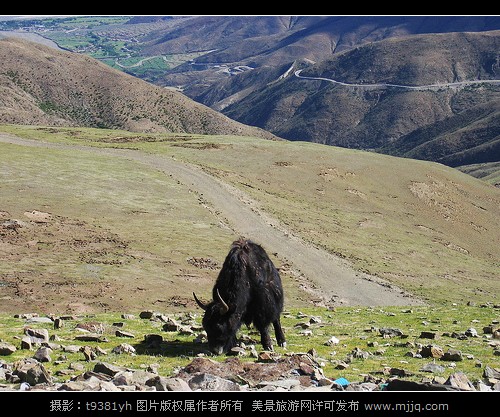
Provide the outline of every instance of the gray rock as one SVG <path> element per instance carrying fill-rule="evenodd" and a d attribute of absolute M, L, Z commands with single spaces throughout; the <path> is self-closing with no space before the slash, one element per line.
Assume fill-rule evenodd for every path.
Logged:
<path fill-rule="evenodd" d="M 444 367 L 434 363 L 429 363 L 425 365 L 420 369 L 420 370 L 424 372 L 437 373 L 441 373 L 445 371 L 445 369 Z"/>
<path fill-rule="evenodd" d="M 51 318 L 47 317 L 31 317 L 33 318 L 29 318 L 26 322 L 27 324 L 36 323 L 48 323 L 52 324 L 53 322 L 53 320 Z"/>
<path fill-rule="evenodd" d="M 123 372 L 127 369 L 115 365 L 104 362 L 98 362 L 94 367 L 94 372 L 101 373 L 108 375 L 113 377 L 120 372 Z"/>
<path fill-rule="evenodd" d="M 96 358 L 96 354 L 95 353 L 90 346 L 85 346 L 81 348 L 81 350 L 82 352 L 86 361 L 91 361 L 95 359 Z"/>
<path fill-rule="evenodd" d="M 437 334 L 436 332 L 426 331 L 422 331 L 420 335 L 420 338 L 431 339 L 435 339 L 437 338 Z"/>
<path fill-rule="evenodd" d="M 18 362 L 13 372 L 13 374 L 18 376 L 21 382 L 26 382 L 32 386 L 39 384 L 46 383 L 51 383 L 52 379 L 47 371 L 42 364 L 35 359 L 26 358 Z"/>
<path fill-rule="evenodd" d="M 76 353 L 80 351 L 81 347 L 82 346 L 74 345 L 66 345 L 68 346 L 63 346 L 63 351 L 69 353 Z"/>
<path fill-rule="evenodd" d="M 446 381 L 445 385 L 449 385 L 456 388 L 460 390 L 471 391 L 475 391 L 475 389 L 473 385 L 467 377 L 463 372 L 457 372 L 455 373 L 450 375 L 447 381 Z"/>
<path fill-rule="evenodd" d="M 140 318 L 143 319 L 151 319 L 153 316 L 154 312 L 152 310 L 148 310 L 146 311 L 142 311 L 139 315 Z"/>
<path fill-rule="evenodd" d="M 469 337 L 478 337 L 478 333 L 476 329 L 474 328 L 470 328 L 465 331 L 465 335 Z"/>
<path fill-rule="evenodd" d="M 492 368 L 488 366 L 486 366 L 484 370 L 483 376 L 486 378 L 493 378 L 499 380 L 500 380 L 500 370 L 498 369 Z"/>
<path fill-rule="evenodd" d="M 156 376 L 146 382 L 146 385 L 155 387 L 157 391 L 192 391 L 192 390 L 188 383 L 184 380 L 180 378 L 169 378 L 160 376 Z"/>
<path fill-rule="evenodd" d="M 38 360 L 40 362 L 50 362 L 51 360 L 50 354 L 52 353 L 52 349 L 51 349 L 47 347 L 40 347 L 35 353 L 34 358 Z"/>
<path fill-rule="evenodd" d="M 0 355 L 2 356 L 6 356 L 10 355 L 16 351 L 17 350 L 15 346 L 9 343 L 5 342 L 0 342 Z"/>
<path fill-rule="evenodd" d="M 134 347 L 129 344 L 125 343 L 123 343 L 119 345 L 112 349 L 112 352 L 116 354 L 130 354 L 134 355 L 136 351 Z"/>
<path fill-rule="evenodd" d="M 93 386 L 85 381 L 69 381 L 67 382 L 62 384 L 58 389 L 60 391 L 98 391 L 99 389 L 98 385 L 94 386 Z"/>
<path fill-rule="evenodd" d="M 148 334 L 144 336 L 144 338 L 143 342 L 147 348 L 155 348 L 155 349 L 160 347 L 162 342 L 163 342 L 163 338 L 161 335 L 153 334 Z"/>
<path fill-rule="evenodd" d="M 49 333 L 47 329 L 39 329 L 25 328 L 25 335 L 32 337 L 39 341 L 39 343 L 46 342 L 50 341 L 49 340 Z"/>
<path fill-rule="evenodd" d="M 179 330 L 181 326 L 181 325 L 174 320 L 174 319 L 167 317 L 162 321 L 165 321 L 165 323 L 162 328 L 163 328 L 164 331 L 169 332 L 175 332 Z"/>
<path fill-rule="evenodd" d="M 430 357 L 435 358 L 441 358 L 444 354 L 444 352 L 442 348 L 438 346 L 434 345 L 426 345 L 428 346 L 423 346 L 418 353 L 424 358 Z"/>
<path fill-rule="evenodd" d="M 324 343 L 327 346 L 331 346 L 339 344 L 340 340 L 336 337 L 334 336 L 332 336 L 329 340 Z"/>
<path fill-rule="evenodd" d="M 115 385 L 120 386 L 126 385 L 139 387 L 146 385 L 146 382 L 156 377 L 156 375 L 149 372 L 140 370 L 134 371 L 127 370 L 118 373 L 114 377 L 112 381 Z"/>
<path fill-rule="evenodd" d="M 135 336 L 135 335 L 129 332 L 128 332 L 121 330 L 117 330 L 115 333 L 115 334 L 117 337 L 134 338 Z"/>
<path fill-rule="evenodd" d="M 351 354 L 353 358 L 361 359 L 365 359 L 369 358 L 372 354 L 370 352 L 361 350 L 360 348 L 356 347 L 355 347 L 351 353 L 350 356 Z"/>
<path fill-rule="evenodd" d="M 350 384 L 345 387 L 345 391 L 359 391 L 363 392 L 370 391 L 375 391 L 379 389 L 379 387 L 377 384 L 369 382 L 364 382 L 362 383 L 354 383 Z"/>
<path fill-rule="evenodd" d="M 89 342 L 108 342 L 108 339 L 103 336 L 99 334 L 95 334 L 89 333 L 90 334 L 86 334 L 75 336 L 75 340 Z"/>
<path fill-rule="evenodd" d="M 231 381 L 207 373 L 203 373 L 195 376 L 191 378 L 188 382 L 190 388 L 194 391 L 198 390 L 207 391 L 239 391 L 241 390 L 239 385 Z"/>
<path fill-rule="evenodd" d="M 263 381 L 258 384 L 257 383 L 257 387 L 263 388 L 266 387 L 283 388 L 287 390 L 300 386 L 300 381 L 296 379 L 283 379 L 285 380 L 269 381 Z"/>
<path fill-rule="evenodd" d="M 441 358 L 441 360 L 448 361 L 452 361 L 454 362 L 463 360 L 462 353 L 459 351 L 455 349 L 449 349 Z"/>
<path fill-rule="evenodd" d="M 403 336 L 403 332 L 399 329 L 395 328 L 380 328 L 379 331 L 382 337 L 386 338 L 395 337 L 401 337 Z"/>

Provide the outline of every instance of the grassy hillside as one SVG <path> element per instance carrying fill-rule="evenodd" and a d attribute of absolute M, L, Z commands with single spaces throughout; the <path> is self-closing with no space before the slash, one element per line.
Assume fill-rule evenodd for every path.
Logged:
<path fill-rule="evenodd" d="M 247 137 L 140 134 L 113 130 L 3 126 L 0 130 L 29 138 L 102 147 L 127 147 L 196 164 L 215 177 L 238 188 L 257 203 L 257 208 L 271 215 L 284 228 L 310 242 L 346 259 L 358 270 L 379 276 L 433 303 L 494 301 L 499 291 L 500 197 L 498 189 L 458 171 L 442 165 L 308 143 L 270 141 Z M 0 274 L 3 310 L 14 311 L 35 306 L 42 311 L 65 310 L 116 310 L 154 306 L 166 308 L 192 305 L 192 289 L 208 294 L 234 235 L 210 210 L 201 197 L 157 170 L 121 158 L 98 155 L 85 151 L 31 148 L 1 143 L 1 147 L 2 229 Z M 310 298 L 294 275 L 287 273 L 285 260 L 275 259 L 283 274 L 289 306 L 306 305 Z M 6 221 L 18 219 L 22 226 L 16 231 L 8 229 Z M 45 221 L 36 222 L 32 216 L 44 216 L 33 210 L 51 214 Z"/>
<path fill-rule="evenodd" d="M 12 38 L 0 39 L 0 58 L 2 65 L 0 76 L 0 122 L 22 124 L 96 127 L 125 129 L 131 131 L 154 132 L 181 132 L 199 134 L 238 134 L 272 138 L 272 135 L 259 129 L 243 125 L 190 99 L 176 91 L 155 86 L 111 68 L 90 57 L 74 53 L 59 51 L 53 48 L 30 42 Z"/>
<path fill-rule="evenodd" d="M 406 380 L 420 381 L 438 376 L 443 382 L 451 373 L 464 372 L 473 384 L 484 378 L 485 367 L 498 368 L 500 363 L 492 342 L 482 330 L 498 319 L 498 311 L 490 306 L 460 306 L 453 307 L 416 307 L 409 309 L 390 307 L 382 309 L 366 307 L 341 307 L 334 310 L 319 308 L 287 309 L 282 318 L 282 325 L 287 338 L 287 349 L 276 347 L 276 355 L 282 355 L 315 351 L 325 377 L 333 380 L 343 377 L 352 382 L 362 381 L 367 374 L 371 375 L 374 381 L 383 381 L 388 378 L 398 376 Z M 65 382 L 71 377 L 94 369 L 97 362 L 105 362 L 135 370 L 144 369 L 153 364 L 161 376 L 170 376 L 193 361 L 197 354 L 206 353 L 206 345 L 195 342 L 198 332 L 186 335 L 176 331 L 163 331 L 163 323 L 159 318 L 139 319 L 139 312 L 134 312 L 135 316 L 124 319 L 120 313 L 102 313 L 91 316 L 82 315 L 67 317 L 62 328 L 54 330 L 52 323 L 33 323 L 21 317 L 15 318 L 11 315 L 0 314 L 0 332 L 4 341 L 18 347 L 25 327 L 48 329 L 49 335 L 57 335 L 60 346 L 83 346 L 98 347 L 107 354 L 99 353 L 95 360 L 85 361 L 84 353 L 58 349 L 51 354 L 52 358 L 64 355 L 65 360 L 53 360 L 42 365 L 50 372 L 54 382 Z M 419 358 L 414 355 L 419 349 L 418 344 L 440 346 L 444 353 L 453 348 L 461 352 L 463 360 L 452 362 L 429 357 Z M 104 331 L 101 337 L 107 340 L 100 343 L 76 340 L 76 336 L 83 334 L 74 327 L 87 323 L 100 324 Z M 196 309 L 167 315 L 178 322 L 194 324 L 199 330 L 201 326 L 201 316 Z M 33 355 L 33 351 L 18 349 L 11 355 L 3 358 L 4 362 L 11 363 Z M 238 336 L 247 336 L 245 342 L 247 346 L 259 340 L 258 331 L 242 328 Z M 113 349 L 124 342 L 133 346 L 138 351 L 136 355 L 112 353 Z M 147 347 L 143 337 L 151 334 L 161 335 L 163 342 L 158 348 Z M 210 360 L 220 362 L 240 360 L 244 363 L 258 361 L 251 357 L 231 358 L 223 356 L 210 356 Z M 378 329 L 384 328 L 400 329 L 402 336 L 383 338 Z M 435 373 L 426 372 L 422 367 L 433 362 L 443 368 Z M 457 338 L 471 327 L 476 329 L 479 337 Z M 119 329 L 131 333 L 131 338 L 118 337 L 115 333 Z M 270 374 L 271 366 L 269 373 L 261 376 L 262 380 L 276 380 L 278 376 Z M 436 339 L 432 340 L 422 337 L 422 332 L 435 333 Z M 305 332 L 303 327 L 313 316 L 316 321 Z M 328 346 L 326 342 L 333 336 L 339 340 L 338 344 Z M 356 349 L 364 353 L 365 357 L 353 356 Z M 224 372 L 213 367 L 210 373 Z M 114 323 L 121 323 L 123 327 L 117 328 Z M 260 345 L 255 344 L 257 351 L 261 349 Z M 233 373 L 230 378 L 237 376 Z"/>

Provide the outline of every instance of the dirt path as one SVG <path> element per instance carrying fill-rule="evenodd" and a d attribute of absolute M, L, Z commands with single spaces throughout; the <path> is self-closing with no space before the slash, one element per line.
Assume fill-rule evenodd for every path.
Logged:
<path fill-rule="evenodd" d="M 348 263 L 321 249 L 312 246 L 280 226 L 278 221 L 258 210 L 257 205 L 252 199 L 241 191 L 209 175 L 196 166 L 180 162 L 168 157 L 146 154 L 140 151 L 119 149 L 107 149 L 73 145 L 56 144 L 24 139 L 0 133 L 0 142 L 26 146 L 76 150 L 124 158 L 135 161 L 156 169 L 174 178 L 199 195 L 201 201 L 219 220 L 232 229 L 236 236 L 245 236 L 263 245 L 266 250 L 290 264 L 294 270 L 302 276 L 316 296 L 329 304 L 338 305 L 405 305 L 422 304 L 419 300 L 388 284 L 375 277 L 354 271 Z"/>

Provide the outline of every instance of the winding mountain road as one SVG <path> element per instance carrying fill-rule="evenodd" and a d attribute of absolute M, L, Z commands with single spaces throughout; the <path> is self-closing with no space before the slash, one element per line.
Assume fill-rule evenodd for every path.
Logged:
<path fill-rule="evenodd" d="M 52 143 L 24 139 L 14 136 L 0 133 L 0 142 L 24 146 L 72 150 L 116 157 L 125 158 L 158 170 L 180 182 L 198 195 L 201 202 L 222 222 L 230 228 L 238 236 L 245 236 L 261 244 L 270 252 L 275 253 L 279 259 L 290 264 L 293 270 L 302 276 L 316 296 L 331 305 L 409 305 L 422 304 L 421 301 L 375 277 L 355 271 L 347 262 L 323 250 L 312 245 L 293 235 L 265 213 L 258 209 L 257 204 L 248 195 L 210 175 L 197 166 L 178 161 L 170 157 L 148 154 L 137 150 L 115 149 Z"/>
<path fill-rule="evenodd" d="M 295 70 L 294 75 L 300 79 L 325 81 L 344 86 L 370 89 L 389 88 L 394 88 L 417 91 L 435 91 L 444 88 L 459 88 L 471 85 L 488 83 L 491 84 L 500 84 L 500 80 L 477 80 L 448 83 L 440 83 L 427 85 L 415 86 L 386 83 L 363 84 L 347 83 L 328 78 L 303 76 L 301 74 L 302 70 Z"/>

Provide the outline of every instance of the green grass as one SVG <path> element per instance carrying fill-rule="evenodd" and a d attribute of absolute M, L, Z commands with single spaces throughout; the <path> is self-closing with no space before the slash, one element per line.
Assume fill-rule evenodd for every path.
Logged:
<path fill-rule="evenodd" d="M 463 360 L 452 363 L 436 359 L 436 363 L 444 367 L 444 372 L 435 375 L 446 378 L 454 372 L 464 372 L 473 383 L 481 379 L 486 366 L 500 368 L 500 356 L 495 356 L 493 347 L 489 345 L 492 335 L 485 335 L 481 329 L 495 321 L 498 328 L 499 310 L 489 306 L 479 307 L 461 305 L 444 308 L 417 307 L 410 309 L 395 308 L 341 307 L 332 311 L 320 308 L 290 309 L 283 314 L 282 323 L 287 339 L 287 348 L 274 347 L 277 353 L 302 353 L 315 349 L 317 362 L 322 363 L 325 376 L 331 379 L 343 377 L 352 382 L 362 381 L 365 375 L 369 374 L 379 379 L 388 379 L 388 375 L 383 373 L 384 369 L 404 369 L 407 374 L 404 379 L 419 381 L 435 376 L 420 370 L 422 366 L 434 360 L 431 358 L 414 358 L 406 355 L 411 351 L 416 352 L 419 345 L 439 345 L 445 352 L 452 347 L 462 352 Z M 19 347 L 24 327 L 46 328 L 50 335 L 57 335 L 60 340 L 55 343 L 62 345 L 99 346 L 109 353 L 104 356 L 98 356 L 95 361 L 86 362 L 82 353 L 66 353 L 56 350 L 52 355 L 53 361 L 44 365 L 50 370 L 56 381 L 63 382 L 69 376 L 57 377 L 56 372 L 67 368 L 72 363 L 80 363 L 88 370 L 92 370 L 98 360 L 133 369 L 143 369 L 151 364 L 159 364 L 159 375 L 172 376 L 174 372 L 190 363 L 196 355 L 206 352 L 206 344 L 194 343 L 195 335 L 185 336 L 175 332 L 162 331 L 162 322 L 157 320 L 141 319 L 137 311 L 134 319 L 123 319 L 116 313 L 81 316 L 65 321 L 61 329 L 54 330 L 51 324 L 26 324 L 25 320 L 2 314 L 0 318 L 0 339 Z M 106 342 L 81 342 L 73 339 L 80 334 L 74 327 L 81 322 L 99 322 L 104 324 Z M 345 361 L 355 348 L 372 353 L 367 359 L 353 358 L 346 370 L 336 369 L 338 359 Z M 145 349 L 143 341 L 146 334 L 160 334 L 164 340 L 160 349 L 152 351 Z M 190 315 L 195 325 L 201 326 L 200 311 L 169 313 L 173 319 L 181 320 Z M 454 332 L 462 333 L 472 326 L 479 332 L 479 337 L 460 340 L 446 335 Z M 385 327 L 398 328 L 403 332 L 403 337 L 383 338 L 376 329 Z M 136 348 L 136 355 L 119 354 L 111 353 L 112 349 L 122 343 L 128 343 Z M 301 334 L 302 328 L 296 325 L 309 321 L 312 316 L 320 318 L 320 323 L 311 325 L 312 334 L 308 337 Z M 31 355 L 35 352 L 18 349 L 15 353 L 2 359 L 10 363 Z M 123 322 L 122 329 L 135 335 L 133 339 L 115 336 L 116 328 L 111 325 L 116 322 Z M 260 340 L 256 330 L 241 328 L 239 335 L 246 334 L 255 340 Z M 435 331 L 438 337 L 434 340 L 420 338 L 421 331 Z M 340 340 L 339 344 L 331 346 L 324 345 L 333 335 Z M 227 356 L 210 356 L 213 360 L 224 361 Z M 59 363 L 53 360 L 63 354 L 66 358 Z M 241 361 L 255 361 L 254 357 L 242 357 Z M 257 351 L 262 348 L 256 344 Z"/>
<path fill-rule="evenodd" d="M 382 277 L 435 304 L 447 305 L 451 302 L 478 302 L 495 301 L 500 290 L 498 271 L 500 263 L 498 224 L 500 197 L 497 189 L 456 170 L 437 164 L 309 143 L 273 141 L 242 137 L 165 134 L 140 134 L 115 130 L 2 126 L 1 130 L 25 137 L 54 142 L 137 149 L 147 153 L 173 157 L 201 166 L 205 171 L 242 190 L 257 202 L 258 206 L 298 236 L 350 261 L 355 268 Z M 197 253 L 214 255 L 221 261 L 227 248 L 222 242 L 230 237 L 207 218 L 200 223 L 213 226 L 194 232 L 186 225 L 197 216 L 202 216 L 197 200 L 166 178 L 141 167 L 139 177 L 133 172 L 140 167 L 130 162 L 108 161 L 100 157 L 95 161 L 68 151 L 75 165 L 82 164 L 79 174 L 68 176 L 68 194 L 81 181 L 87 185 L 85 204 L 80 204 L 80 197 L 61 194 L 58 210 L 66 212 L 64 201 L 74 202 L 73 217 L 83 207 L 83 217 L 88 216 L 92 206 L 97 203 L 100 213 L 110 211 L 111 216 L 102 224 L 127 240 L 143 229 L 142 248 L 156 247 L 161 241 L 148 242 L 149 236 L 164 236 L 160 244 L 186 248 L 185 255 L 195 247 L 188 243 L 195 237 L 208 240 L 202 245 L 197 244 Z M 171 220 L 166 214 L 158 224 L 158 206 L 152 201 L 167 188 L 182 194 L 182 206 L 172 208 L 181 218 Z M 57 167 L 64 158 L 50 156 L 54 151 L 46 152 L 51 163 L 43 162 L 44 158 L 33 158 L 31 151 L 21 150 L 19 154 L 26 157 L 26 170 L 47 172 L 43 164 L 69 172 L 69 166 Z M 139 209 L 143 204 L 150 215 L 150 223 L 138 224 L 133 217 L 124 215 L 125 207 Z M 17 147 L 4 156 L 6 168 L 10 165 L 13 179 L 17 171 Z M 54 175 L 42 175 L 39 182 L 50 190 Z M 16 202 L 18 185 L 13 184 L 8 198 Z M 207 249 L 212 237 L 217 244 L 212 251 Z M 186 222 L 182 222 L 183 213 L 191 213 Z M 140 197 L 131 203 L 135 190 Z M 149 190 L 141 189 L 144 183 L 148 183 Z M 43 200 L 48 205 L 53 195 Z"/>

